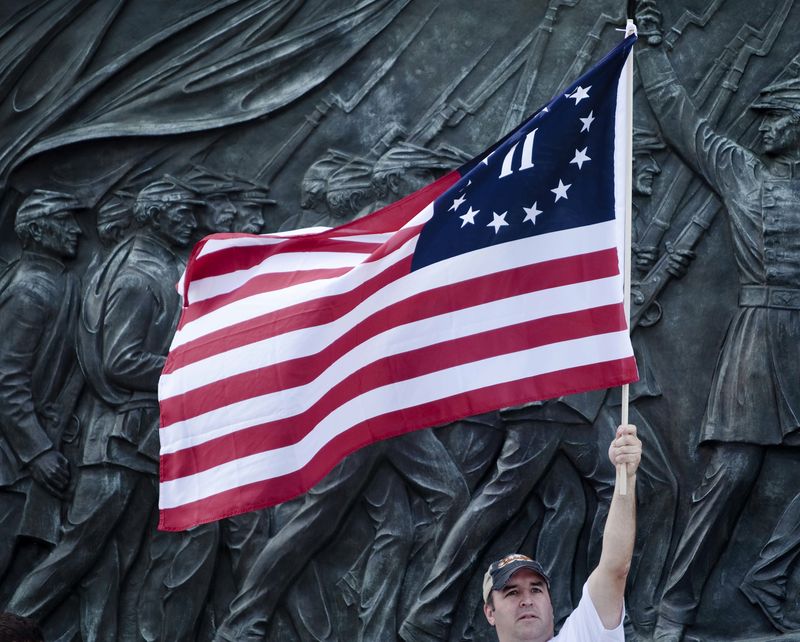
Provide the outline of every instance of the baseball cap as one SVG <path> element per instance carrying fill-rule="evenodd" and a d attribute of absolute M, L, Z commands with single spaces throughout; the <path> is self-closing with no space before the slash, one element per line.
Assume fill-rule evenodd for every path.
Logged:
<path fill-rule="evenodd" d="M 513 574 L 517 571 L 524 568 L 532 570 L 543 578 L 548 588 L 550 587 L 550 580 L 540 563 L 525 555 L 516 553 L 507 555 L 492 563 L 484 576 L 483 585 L 483 595 L 484 603 L 487 603 L 490 595 L 493 590 L 500 590 L 506 585 Z"/>

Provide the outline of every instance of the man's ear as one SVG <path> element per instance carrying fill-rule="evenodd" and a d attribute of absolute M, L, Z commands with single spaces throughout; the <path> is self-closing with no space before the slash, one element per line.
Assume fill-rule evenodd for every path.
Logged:
<path fill-rule="evenodd" d="M 396 194 L 400 193 L 402 183 L 401 182 L 401 178 L 396 174 L 389 174 L 386 181 L 390 191 Z"/>
<path fill-rule="evenodd" d="M 158 220 L 158 216 L 161 210 L 158 206 L 152 205 L 148 207 L 148 219 L 151 225 L 156 229 L 160 229 L 160 221 Z"/>
<path fill-rule="evenodd" d="M 495 626 L 494 609 L 490 604 L 485 603 L 483 606 L 484 613 L 487 620 L 491 626 Z"/>
<path fill-rule="evenodd" d="M 36 242 L 40 244 L 44 233 L 43 227 L 41 223 L 37 221 L 32 221 L 29 226 L 29 231 L 31 238 Z"/>

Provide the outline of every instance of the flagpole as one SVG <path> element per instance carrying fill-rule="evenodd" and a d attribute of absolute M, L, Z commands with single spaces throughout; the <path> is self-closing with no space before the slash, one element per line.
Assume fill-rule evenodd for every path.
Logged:
<path fill-rule="evenodd" d="M 626 98 L 626 149 L 627 157 L 625 165 L 626 178 L 625 183 L 626 187 L 625 192 L 624 272 L 623 276 L 624 288 L 623 300 L 626 319 L 630 330 L 630 309 L 632 242 L 632 166 L 633 98 L 632 94 L 633 80 L 633 57 L 632 51 L 625 66 Z M 621 389 L 621 424 L 626 425 L 629 421 L 629 384 L 624 384 Z M 620 495 L 627 495 L 627 485 L 626 464 L 619 464 L 616 468 L 616 487 Z M 628 18 L 626 23 L 625 38 L 637 32 L 633 19 Z"/>

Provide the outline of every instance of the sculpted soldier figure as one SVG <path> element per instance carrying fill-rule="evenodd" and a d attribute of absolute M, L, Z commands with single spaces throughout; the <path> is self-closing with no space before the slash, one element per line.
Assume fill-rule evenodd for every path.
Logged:
<path fill-rule="evenodd" d="M 454 169 L 470 159 L 461 152 L 443 146 L 432 149 L 406 142 L 395 144 L 375 162 L 371 179 L 376 201 L 368 206 L 360 215 L 382 208 L 428 185 L 444 172 Z"/>
<path fill-rule="evenodd" d="M 197 165 L 186 175 L 186 183 L 202 198 L 202 204 L 197 210 L 198 230 L 201 236 L 214 233 L 229 232 L 233 230 L 236 214 L 236 209 L 231 201 L 231 195 L 239 191 L 236 181 L 231 177 Z"/>
<path fill-rule="evenodd" d="M 137 553 L 156 502 L 158 459 L 158 424 L 157 383 L 179 315 L 181 301 L 174 287 L 185 266 L 174 249 L 189 245 L 197 226 L 193 208 L 200 204 L 194 192 L 174 178 L 166 177 L 145 187 L 137 197 L 133 212 L 140 231 L 115 248 L 94 276 L 87 290 L 78 331 L 79 359 L 93 393 L 84 395 L 79 413 L 82 428 L 81 461 L 73 497 L 61 540 L 48 557 L 23 580 L 7 606 L 9 611 L 42 621 L 80 584 L 83 640 L 115 640 L 120 587 Z"/>
<path fill-rule="evenodd" d="M 355 501 L 360 498 L 373 472 L 384 462 L 391 464 L 404 481 L 423 497 L 434 516 L 437 542 L 449 530 L 453 522 L 465 507 L 468 497 L 463 477 L 447 451 L 431 430 L 423 430 L 368 446 L 350 455 L 338 465 L 318 484 L 306 494 L 297 510 L 270 540 L 252 564 L 243 586 L 231 604 L 230 611 L 214 637 L 217 642 L 256 642 L 262 640 L 280 598 L 312 558 L 332 537 Z"/>
<path fill-rule="evenodd" d="M 646 93 L 668 142 L 704 178 L 725 204 L 731 231 L 740 286 L 738 309 L 729 327 L 715 371 L 699 441 L 710 456 L 703 479 L 693 495 L 689 519 L 676 550 L 660 608 L 656 640 L 680 641 L 686 626 L 693 622 L 705 582 L 721 555 L 760 470 L 766 445 L 794 445 L 800 442 L 800 395 L 797 348 L 800 343 L 800 249 L 796 244 L 800 228 L 800 78 L 776 82 L 764 88 L 754 106 L 762 115 L 760 131 L 763 157 L 715 131 L 696 110 L 676 76 L 661 46 L 661 16 L 653 2 L 642 2 L 639 8 L 640 39 L 648 43 L 638 51 L 639 69 Z"/>
<path fill-rule="evenodd" d="M 344 223 L 368 212 L 363 209 L 374 200 L 374 193 L 371 182 L 371 178 L 373 171 L 373 163 L 358 156 L 331 174 L 327 183 L 326 197 L 331 216 L 317 224 L 333 227 Z"/>
<path fill-rule="evenodd" d="M 74 197 L 60 192 L 35 190 L 22 204 L 16 214 L 15 230 L 22 246 L 22 255 L 0 275 L 0 579 L 4 575 L 11 561 L 19 535 L 26 535 L 54 545 L 58 535 L 57 526 L 40 532 L 34 522 L 21 530 L 23 514 L 60 510 L 59 499 L 63 498 L 70 478 L 69 463 L 60 450 L 64 416 L 71 416 L 77 394 L 66 400 L 63 392 L 76 372 L 74 337 L 78 306 L 77 282 L 63 261 L 75 257 L 81 232 L 73 214 L 82 207 Z"/>
<path fill-rule="evenodd" d="M 264 208 L 268 205 L 275 205 L 275 200 L 267 197 L 268 190 L 250 181 L 238 179 L 235 184 L 235 190 L 231 191 L 229 197 L 235 209 L 235 217 L 232 231 L 250 234 L 257 234 L 261 232 L 265 223 Z"/>
<path fill-rule="evenodd" d="M 323 157 L 313 163 L 306 172 L 301 183 L 300 212 L 287 218 L 279 227 L 279 231 L 285 231 L 324 225 L 323 220 L 330 216 L 327 199 L 328 178 L 336 171 L 352 160 L 352 156 L 343 152 L 331 149 L 327 151 Z"/>

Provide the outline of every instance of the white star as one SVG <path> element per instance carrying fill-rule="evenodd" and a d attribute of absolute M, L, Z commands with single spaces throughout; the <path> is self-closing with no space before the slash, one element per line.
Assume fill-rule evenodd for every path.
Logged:
<path fill-rule="evenodd" d="M 492 213 L 494 219 L 486 227 L 494 227 L 496 235 L 501 227 L 510 225 L 505 221 L 505 216 L 507 215 L 507 211 L 499 215 L 495 212 Z"/>
<path fill-rule="evenodd" d="M 582 163 L 592 160 L 586 153 L 588 148 L 586 147 L 582 150 L 575 150 L 575 156 L 570 162 L 570 164 L 578 164 L 579 169 L 582 169 Z"/>
<path fill-rule="evenodd" d="M 537 206 L 537 202 L 533 202 L 535 203 L 529 208 L 523 207 L 526 213 L 523 223 L 527 221 L 531 221 L 535 225 L 537 216 L 542 213 L 542 210 L 538 210 Z"/>
<path fill-rule="evenodd" d="M 458 207 L 467 199 L 462 195 L 455 199 L 454 198 L 453 205 L 447 210 L 450 211 L 457 211 Z"/>
<path fill-rule="evenodd" d="M 591 85 L 585 88 L 578 86 L 574 92 L 567 97 L 575 99 L 575 103 L 576 105 L 582 100 L 589 97 L 588 91 L 591 89 Z"/>
<path fill-rule="evenodd" d="M 556 195 L 555 202 L 563 198 L 568 200 L 567 191 L 571 186 L 571 184 L 564 185 L 559 178 L 559 183 L 558 187 L 550 190 L 552 192 Z"/>
<path fill-rule="evenodd" d="M 476 215 L 481 211 L 479 210 L 473 210 L 471 206 L 470 206 L 466 214 L 459 217 L 462 221 L 461 229 L 467 224 L 473 224 L 475 223 L 474 219 Z"/>
<path fill-rule="evenodd" d="M 578 119 L 583 123 L 583 128 L 582 126 L 581 132 L 586 131 L 590 131 L 590 127 L 595 119 L 593 116 L 593 111 L 590 111 L 590 113 L 587 117 Z"/>

